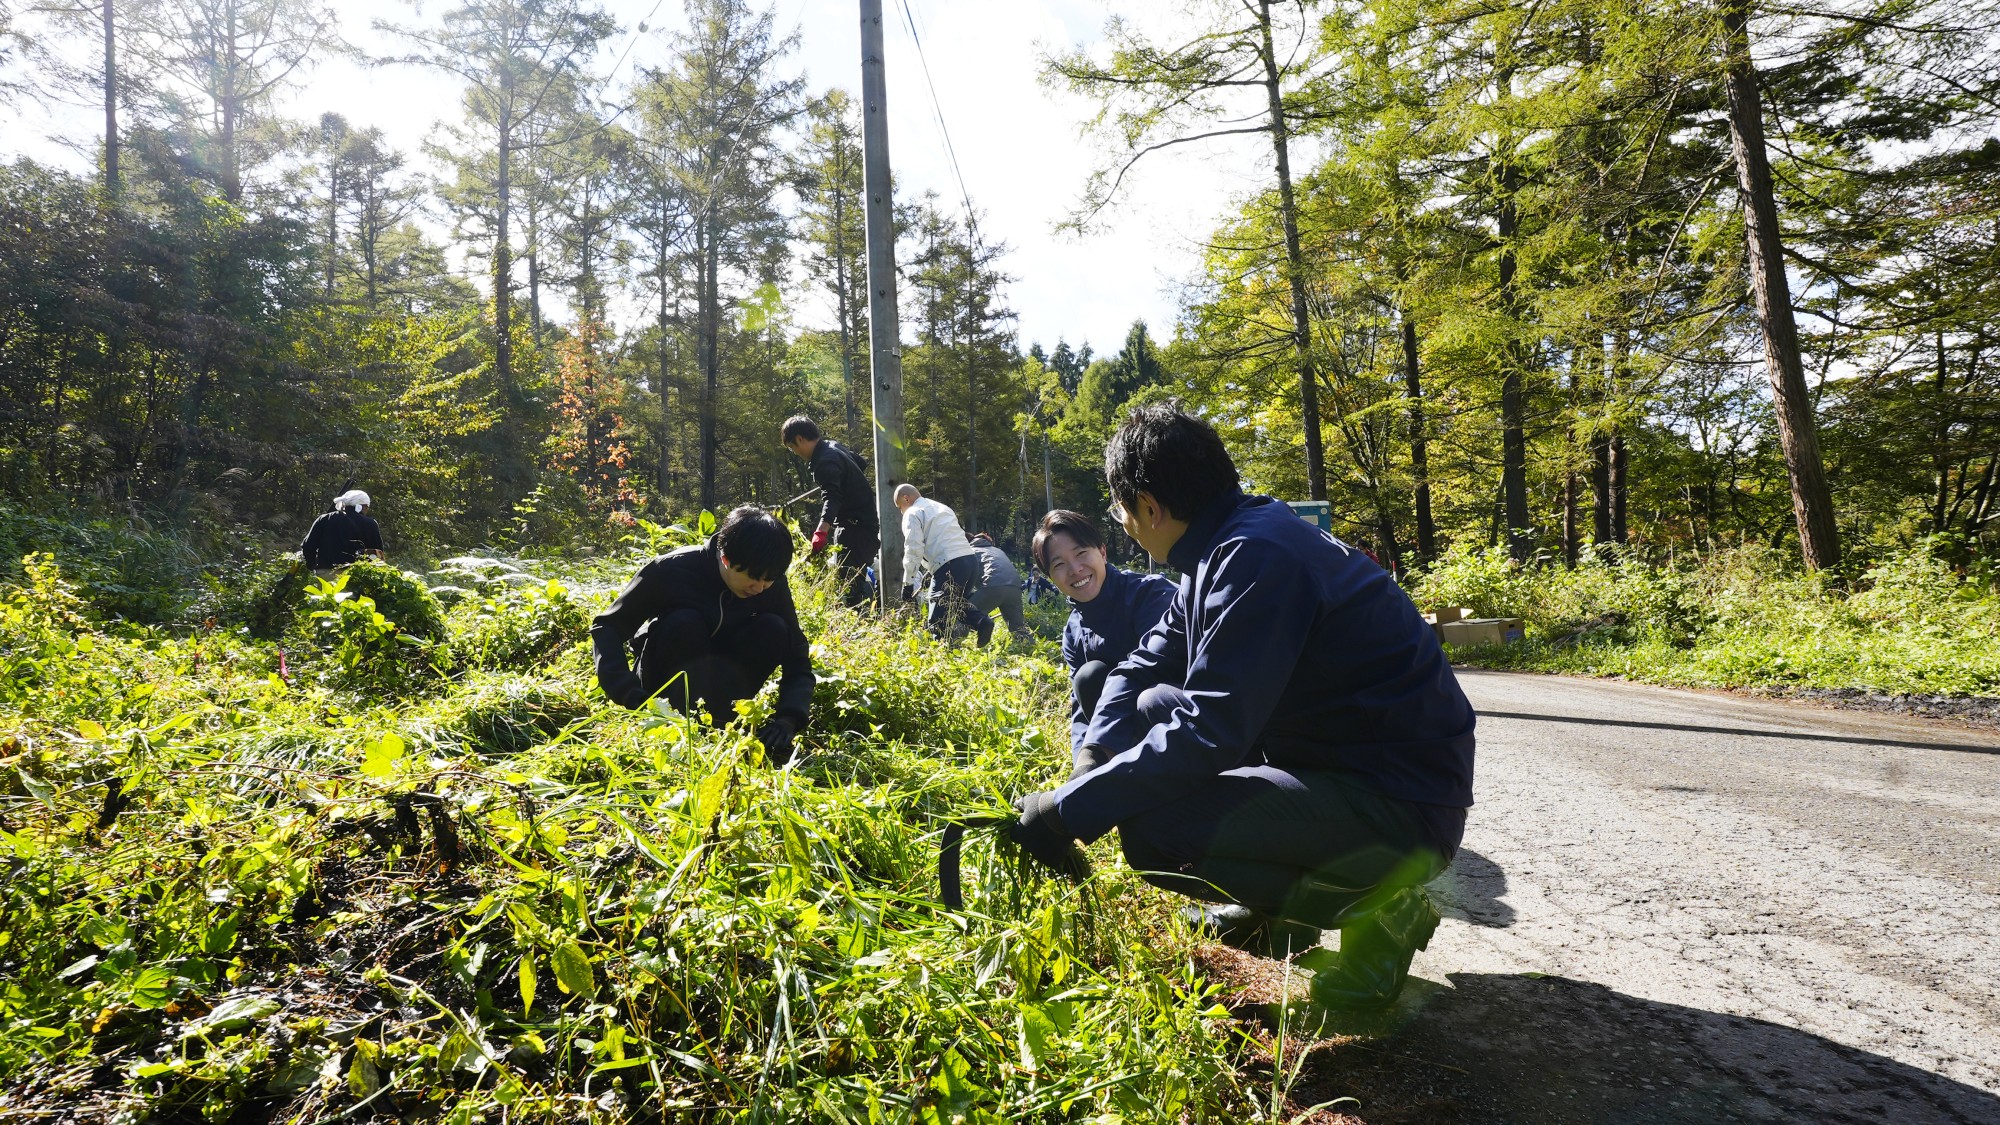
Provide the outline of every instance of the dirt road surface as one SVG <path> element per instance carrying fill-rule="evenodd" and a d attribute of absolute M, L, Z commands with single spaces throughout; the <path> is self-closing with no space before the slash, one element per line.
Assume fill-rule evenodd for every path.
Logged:
<path fill-rule="evenodd" d="M 1433 886 L 1446 922 L 1414 965 L 1412 987 L 1390 1015 L 1343 1028 L 1367 1037 L 1331 1053 L 1329 1087 L 1359 1095 L 1369 1125 L 1415 1122 L 1629 1123 L 1720 1122 L 2000 1123 L 2000 735 L 1916 721 L 1600 681 L 1466 671 L 1461 680 L 1480 713 L 1475 809 L 1455 868 Z"/>

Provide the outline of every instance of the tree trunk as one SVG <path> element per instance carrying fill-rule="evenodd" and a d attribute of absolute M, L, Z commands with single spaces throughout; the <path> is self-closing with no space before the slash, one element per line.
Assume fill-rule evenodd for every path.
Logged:
<path fill-rule="evenodd" d="M 1259 0 L 1258 16 L 1262 37 L 1262 56 L 1286 251 L 1286 270 L 1290 291 L 1294 342 L 1299 372 L 1299 396 L 1304 434 L 1309 499 L 1326 500 L 1326 476 L 1317 397 L 1317 380 L 1312 350 L 1304 258 L 1298 228 L 1296 206 L 1289 162 L 1289 135 L 1271 29 L 1270 0 Z"/>
<path fill-rule="evenodd" d="M 1436 535 L 1428 470 L 1427 429 L 1419 370 L 1419 353 L 1417 328 L 1411 312 L 1407 308 L 1400 311 L 1406 397 L 1409 404 L 1409 434 L 1415 505 L 1417 564 L 1425 567 L 1436 558 Z"/>
<path fill-rule="evenodd" d="M 842 370 L 845 435 L 848 441 L 860 448 L 858 409 L 854 389 L 854 363 L 851 319 L 853 312 L 849 289 L 850 284 L 844 238 L 846 197 L 844 189 L 845 179 L 839 179 L 841 186 L 834 192 L 834 218 L 833 222 L 836 300 Z M 844 176 L 844 169 L 836 165 L 836 177 Z"/>
<path fill-rule="evenodd" d="M 717 493 L 717 403 L 719 388 L 719 251 L 715 219 L 715 199 L 706 202 L 705 231 L 700 273 L 699 346 L 703 380 L 703 391 L 700 415 L 701 470 L 700 503 L 703 510 L 715 512 Z"/>
<path fill-rule="evenodd" d="M 1759 80 L 1750 51 L 1747 29 L 1747 0 L 1722 0 L 1722 22 L 1727 35 L 1728 64 L 1725 75 L 1731 138 L 1746 231 L 1748 271 L 1765 347 L 1767 372 L 1772 388 L 1778 433 L 1790 481 L 1794 511 L 1805 565 L 1816 569 L 1838 565 L 1841 551 L 1834 511 L 1817 440 L 1813 407 L 1804 376 L 1763 129 Z"/>
<path fill-rule="evenodd" d="M 115 202 L 121 190 L 119 163 L 120 149 L 117 115 L 117 82 L 115 17 L 114 0 L 102 0 L 103 78 L 104 141 L 103 160 L 104 189 L 107 199 Z"/>
<path fill-rule="evenodd" d="M 510 235 L 511 114 L 504 109 L 499 119 L 496 179 L 496 227 L 493 272 L 495 323 L 495 372 L 506 401 L 510 404 L 518 402 L 512 361 L 511 332 L 511 273 L 512 263 Z"/>
<path fill-rule="evenodd" d="M 221 139 L 222 154 L 221 185 L 225 199 L 232 204 L 241 201 L 241 187 L 236 146 L 238 107 L 235 87 L 238 67 L 236 5 L 232 2 L 225 5 L 226 52 L 221 64 L 223 85 L 220 97 L 220 106 L 222 114 Z"/>
<path fill-rule="evenodd" d="M 1612 542 L 1620 546 L 1627 545 L 1629 541 L 1627 517 L 1628 484 L 1626 443 L 1623 434 L 1614 433 L 1610 439 L 1610 463 L 1609 470 L 1611 501 L 1611 520 Z"/>
<path fill-rule="evenodd" d="M 1498 266 L 1501 303 L 1509 321 L 1508 338 L 1501 346 L 1502 377 L 1501 402 L 1503 432 L 1502 471 L 1503 508 L 1510 558 L 1523 564 L 1533 557 L 1535 537 L 1528 505 L 1525 442 L 1526 403 L 1524 357 L 1512 337 L 1512 320 L 1518 310 L 1516 237 L 1518 232 L 1517 194 L 1521 176 L 1509 158 L 1505 158 L 1499 171 L 1501 195 L 1496 224 L 1501 253 Z"/>

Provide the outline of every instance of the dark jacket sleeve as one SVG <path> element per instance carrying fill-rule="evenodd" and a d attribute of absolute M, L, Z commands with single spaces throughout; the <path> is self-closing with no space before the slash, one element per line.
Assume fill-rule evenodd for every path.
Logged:
<path fill-rule="evenodd" d="M 810 654 L 810 644 L 799 625 L 795 607 L 790 607 L 788 594 L 788 608 L 784 615 L 790 627 L 791 638 L 780 664 L 780 676 L 774 713 L 791 717 L 802 727 L 808 722 L 816 681 Z"/>
<path fill-rule="evenodd" d="M 1081 624 L 1079 615 L 1073 610 L 1064 627 L 1061 644 L 1061 659 L 1073 677 L 1085 661 L 1081 635 Z M 1080 702 L 1072 689 L 1070 713 L 1071 746 L 1073 751 L 1080 748 L 1091 716 L 1083 713 Z"/>
<path fill-rule="evenodd" d="M 595 617 L 590 628 L 597 681 L 608 697 L 624 706 L 636 706 L 641 685 L 637 673 L 631 669 L 628 655 L 630 641 L 642 625 L 659 615 L 663 606 L 662 583 L 670 580 L 662 574 L 662 561 L 654 560 L 641 569 L 610 607 Z"/>
<path fill-rule="evenodd" d="M 317 569 L 321 567 L 319 556 L 325 545 L 327 537 L 327 527 L 331 514 L 323 514 L 315 519 L 301 545 L 301 553 L 306 567 Z"/>
<path fill-rule="evenodd" d="M 1314 615 L 1301 610 L 1317 601 L 1305 564 L 1274 544 L 1240 539 L 1225 545 L 1207 565 L 1205 583 L 1198 606 L 1183 597 L 1129 659 L 1112 673 L 1087 739 L 1118 753 L 1103 767 L 1058 789 L 1054 800 L 1061 819 L 1081 840 L 1092 840 L 1127 820 L 1196 791 L 1220 772 L 1235 767 L 1261 734 L 1290 681 L 1314 624 Z M 1152 683 L 1178 679 L 1168 671 L 1180 656 L 1185 658 L 1183 686 L 1190 703 L 1150 728 L 1138 728 L 1137 695 Z M 1187 629 L 1180 620 L 1183 612 L 1201 615 L 1200 643 L 1195 651 L 1185 652 Z"/>
<path fill-rule="evenodd" d="M 1154 627 L 1167 613 L 1178 591 L 1177 585 L 1157 576 L 1148 575 L 1145 580 L 1138 583 L 1139 591 L 1133 602 L 1132 622 L 1134 635 L 1142 636 Z"/>
<path fill-rule="evenodd" d="M 815 481 L 821 490 L 823 499 L 818 522 L 830 526 L 834 524 L 845 497 L 844 489 L 846 472 L 845 458 L 836 450 L 830 447 L 810 462 Z"/>
<path fill-rule="evenodd" d="M 383 543 L 379 523 L 371 517 L 357 516 L 356 521 L 358 525 L 357 539 L 363 549 L 378 551 L 383 550 Z"/>

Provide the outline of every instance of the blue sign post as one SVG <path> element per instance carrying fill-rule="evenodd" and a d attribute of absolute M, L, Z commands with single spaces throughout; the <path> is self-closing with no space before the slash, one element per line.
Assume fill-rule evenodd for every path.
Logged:
<path fill-rule="evenodd" d="M 1314 523 L 1317 527 L 1328 534 L 1332 534 L 1332 525 L 1331 506 L 1329 501 L 1297 501 L 1287 502 L 1297 515 L 1308 522 Z"/>

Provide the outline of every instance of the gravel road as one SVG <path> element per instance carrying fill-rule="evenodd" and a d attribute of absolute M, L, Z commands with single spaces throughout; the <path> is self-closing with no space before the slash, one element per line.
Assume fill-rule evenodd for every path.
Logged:
<path fill-rule="evenodd" d="M 1598 681 L 1462 670 L 1462 682 L 1480 712 L 1477 799 L 1459 861 L 1434 887 L 1446 919 L 1394 1013 L 1344 1028 L 1365 1038 L 1330 1053 L 1331 1087 L 1359 1095 L 1367 1122 L 2000 1122 L 2000 735 L 1911 720 Z"/>

